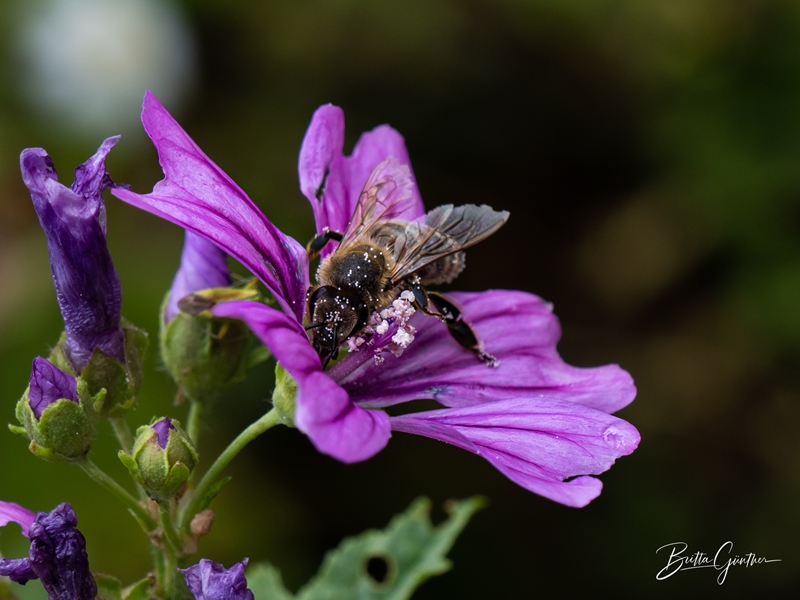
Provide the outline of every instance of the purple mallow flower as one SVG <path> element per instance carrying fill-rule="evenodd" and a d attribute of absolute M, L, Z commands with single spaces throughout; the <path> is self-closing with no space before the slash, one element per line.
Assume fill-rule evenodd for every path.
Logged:
<path fill-rule="evenodd" d="M 254 600 L 254 595 L 247 587 L 247 583 L 244 572 L 248 562 L 247 557 L 227 570 L 222 565 L 208 559 L 201 559 L 199 563 L 186 569 L 178 569 L 184 574 L 187 586 L 197 600 Z"/>
<path fill-rule="evenodd" d="M 179 313 L 178 303 L 183 297 L 200 290 L 217 287 L 228 287 L 231 283 L 231 278 L 227 266 L 227 255 L 214 244 L 202 237 L 187 230 L 185 238 L 180 267 L 173 281 L 164 317 L 166 323 L 170 321 Z"/>
<path fill-rule="evenodd" d="M 49 513 L 41 512 L 35 515 L 30 511 L 12 503 L 0 502 L 0 527 L 12 521 L 19 524 L 31 543 L 28 557 L 21 559 L 0 559 L 0 575 L 7 576 L 13 581 L 22 584 L 39 578 L 50 600 L 93 600 L 97 594 L 97 587 L 89 569 L 84 537 L 77 528 L 77 519 L 70 504 L 62 503 Z"/>
<path fill-rule="evenodd" d="M 47 360 L 41 357 L 36 357 L 33 362 L 28 395 L 29 404 L 36 418 L 40 419 L 44 410 L 51 404 L 62 398 L 77 403 L 79 402 L 76 378 L 60 370 Z"/>
<path fill-rule="evenodd" d="M 325 371 L 302 324 L 308 278 L 308 259 L 300 244 L 279 232 L 228 177 L 199 150 L 151 93 L 146 94 L 141 120 L 157 149 L 166 176 L 148 196 L 117 188 L 113 195 L 202 235 L 249 267 L 272 291 L 283 311 L 252 301 L 227 302 L 212 309 L 215 316 L 243 319 L 297 383 L 295 423 L 321 451 L 347 463 L 369 458 L 386 445 L 393 429 L 423 435 L 452 443 L 484 457 L 512 480 L 530 490 L 567 505 L 583 506 L 600 493 L 601 482 L 588 476 L 606 471 L 617 457 L 632 453 L 640 439 L 635 427 L 609 414 L 631 403 L 636 393 L 630 374 L 615 365 L 583 369 L 565 364 L 555 349 L 561 330 L 549 304 L 530 294 L 514 291 L 451 294 L 485 345 L 485 351 L 498 359 L 499 368 L 490 368 L 454 341 L 444 324 L 413 309 L 407 297 L 400 297 L 382 313 L 373 315 L 364 333 L 348 341 L 350 353 Z M 386 125 L 362 135 L 350 157 L 343 156 L 344 117 L 340 108 L 328 105 L 317 109 L 304 139 L 299 162 L 301 189 L 312 203 L 319 233 L 328 228 L 344 232 L 365 181 L 371 176 L 387 183 L 395 196 L 389 218 L 415 219 L 426 214 L 411 173 L 402 136 Z M 414 399 L 433 399 L 448 408 L 391 418 L 380 409 Z"/>
<path fill-rule="evenodd" d="M 75 182 L 68 188 L 59 183 L 53 162 L 42 148 L 28 148 L 21 153 L 20 161 L 23 180 L 30 192 L 40 223 L 46 234 L 52 273 L 59 305 L 64 319 L 66 335 L 65 355 L 78 373 L 86 366 L 93 352 L 97 349 L 124 363 L 124 338 L 120 325 L 121 287 L 107 247 L 105 233 L 105 209 L 101 191 L 115 186 L 105 171 L 105 157 L 120 138 L 116 136 L 106 139 L 91 159 L 75 169 Z"/>

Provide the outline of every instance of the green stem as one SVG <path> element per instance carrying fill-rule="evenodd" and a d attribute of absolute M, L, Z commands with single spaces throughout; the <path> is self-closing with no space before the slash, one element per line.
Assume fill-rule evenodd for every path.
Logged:
<path fill-rule="evenodd" d="M 274 408 L 268 412 L 241 432 L 217 458 L 205 474 L 195 489 L 188 505 L 180 515 L 178 525 L 180 530 L 185 530 L 199 509 L 209 489 L 218 479 L 222 472 L 232 460 L 245 446 L 267 430 L 281 422 L 281 418 Z"/>
<path fill-rule="evenodd" d="M 177 569 L 177 557 L 167 543 L 165 550 L 163 566 L 162 578 L 159 582 L 159 586 L 161 592 L 160 596 L 168 600 L 173 600 L 175 597 L 175 585 Z"/>
<path fill-rule="evenodd" d="M 109 421 L 123 451 L 130 454 L 134 443 L 134 438 L 127 421 L 123 418 L 109 418 Z"/>
<path fill-rule="evenodd" d="M 177 557 L 183 554 L 182 544 L 177 531 L 173 522 L 168 504 L 164 503 L 159 503 L 159 513 L 164 534 L 164 540 L 171 553 Z"/>
<path fill-rule="evenodd" d="M 187 433 L 196 450 L 199 448 L 199 438 L 203 408 L 202 403 L 190 399 L 189 405 L 189 409 L 187 417 Z"/>
<path fill-rule="evenodd" d="M 137 499 L 120 486 L 117 482 L 98 467 L 88 458 L 84 458 L 83 460 L 77 463 L 92 479 L 120 499 L 133 514 L 146 533 L 156 529 L 157 523 L 149 513 L 145 507 L 137 501 Z"/>

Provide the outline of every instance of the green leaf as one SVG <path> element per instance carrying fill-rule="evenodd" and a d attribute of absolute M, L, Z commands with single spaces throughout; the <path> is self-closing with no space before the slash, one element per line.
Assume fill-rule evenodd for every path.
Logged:
<path fill-rule="evenodd" d="M 152 590 L 154 582 L 151 578 L 147 577 L 125 588 L 122 592 L 122 596 L 123 600 L 149 600 L 152 596 Z"/>
<path fill-rule="evenodd" d="M 430 500 L 423 498 L 416 499 L 406 512 L 393 518 L 389 525 L 384 531 L 370 530 L 356 537 L 344 540 L 337 549 L 328 553 L 319 572 L 297 595 L 297 600 L 402 600 L 410 597 L 414 590 L 429 577 L 444 573 L 452 567 L 446 555 L 472 515 L 486 503 L 478 497 L 447 504 L 449 519 L 435 528 L 430 521 Z M 257 600 L 269 600 L 265 597 Z"/>
<path fill-rule="evenodd" d="M 248 587 L 253 593 L 256 600 L 292 600 L 294 597 L 283 585 L 279 571 L 272 565 L 268 563 L 259 563 L 248 568 L 246 575 Z"/>
<path fill-rule="evenodd" d="M 122 596 L 122 589 L 121 582 L 116 578 L 112 576 L 101 574 L 95 574 L 94 577 L 98 589 L 97 600 L 121 600 Z"/>

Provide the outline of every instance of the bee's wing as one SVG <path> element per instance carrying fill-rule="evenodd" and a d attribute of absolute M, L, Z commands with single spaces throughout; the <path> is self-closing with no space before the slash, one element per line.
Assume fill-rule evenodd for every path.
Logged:
<path fill-rule="evenodd" d="M 413 184 L 408 167 L 399 163 L 396 159 L 390 157 L 379 163 L 368 178 L 337 251 L 342 251 L 371 235 L 380 228 L 383 223 L 390 219 L 403 218 L 407 201 L 412 196 Z"/>
<path fill-rule="evenodd" d="M 415 221 L 407 223 L 403 232 L 397 236 L 394 245 L 394 254 L 395 264 L 390 275 L 392 283 L 398 284 L 412 274 L 435 261 L 475 244 L 491 235 L 503 225 L 509 216 L 508 211 L 495 211 L 489 206 L 464 205 L 456 207 L 452 205 L 445 205 L 436 208 L 428 213 L 423 224 Z"/>

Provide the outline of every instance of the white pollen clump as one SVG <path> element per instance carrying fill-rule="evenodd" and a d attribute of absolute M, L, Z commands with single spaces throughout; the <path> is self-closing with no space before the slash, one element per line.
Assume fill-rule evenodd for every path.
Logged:
<path fill-rule="evenodd" d="M 349 352 L 353 352 L 358 350 L 360 346 L 365 343 L 365 339 L 360 336 L 354 336 L 347 339 L 348 349 Z"/>
<path fill-rule="evenodd" d="M 415 328 L 407 323 L 416 311 L 413 305 L 414 297 L 413 292 L 406 290 L 401 293 L 400 297 L 394 300 L 390 306 L 378 312 L 373 312 L 368 319 L 366 325 L 360 333 L 347 339 L 348 348 L 350 352 L 358 351 L 365 345 L 373 348 L 374 356 L 376 364 L 381 364 L 384 360 L 382 353 L 386 350 L 399 357 L 415 338 Z M 393 331 L 391 338 L 386 341 L 385 336 Z"/>
<path fill-rule="evenodd" d="M 414 335 L 403 328 L 399 328 L 392 338 L 392 341 L 405 349 L 414 339 Z"/>

